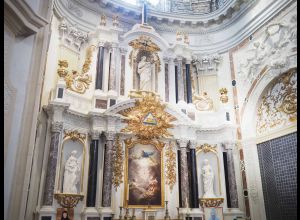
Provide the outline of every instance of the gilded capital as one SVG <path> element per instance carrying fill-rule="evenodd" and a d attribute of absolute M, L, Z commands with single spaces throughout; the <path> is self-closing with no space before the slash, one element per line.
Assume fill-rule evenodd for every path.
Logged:
<path fill-rule="evenodd" d="M 51 126 L 51 130 L 52 132 L 56 132 L 60 133 L 62 131 L 63 127 L 63 122 L 55 121 L 53 122 L 52 122 Z"/>

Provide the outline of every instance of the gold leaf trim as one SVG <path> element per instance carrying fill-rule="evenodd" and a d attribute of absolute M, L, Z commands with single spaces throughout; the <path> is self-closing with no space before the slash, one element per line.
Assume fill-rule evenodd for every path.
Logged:
<path fill-rule="evenodd" d="M 169 185 L 171 192 L 173 189 L 173 187 L 176 181 L 176 154 L 173 150 L 173 147 L 170 143 L 169 145 L 166 149 L 165 153 L 166 161 L 166 184 Z"/>
<path fill-rule="evenodd" d="M 77 194 L 70 194 L 56 193 L 55 192 L 54 197 L 60 205 L 64 208 L 74 208 L 78 203 L 78 202 L 83 200 L 84 196 L 85 195 Z"/>
<path fill-rule="evenodd" d="M 113 171 L 112 182 L 116 190 L 118 190 L 117 189 L 123 181 L 123 172 L 124 166 L 123 168 L 124 156 L 124 152 L 118 136 L 117 135 L 116 144 L 116 148 L 113 152 Z"/>
<path fill-rule="evenodd" d="M 68 138 L 74 141 L 77 140 L 78 140 L 84 143 L 86 138 L 86 134 L 79 133 L 77 130 L 71 131 L 64 130 L 64 139 L 67 139 Z"/>
<path fill-rule="evenodd" d="M 206 153 L 210 152 L 217 153 L 216 146 L 218 145 L 210 145 L 206 143 L 202 145 L 201 145 L 197 147 L 196 146 L 196 151 L 199 152 L 204 151 L 202 152 Z"/>

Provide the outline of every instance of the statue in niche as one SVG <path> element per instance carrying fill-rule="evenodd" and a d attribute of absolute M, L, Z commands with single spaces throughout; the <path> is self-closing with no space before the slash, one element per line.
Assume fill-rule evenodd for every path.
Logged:
<path fill-rule="evenodd" d="M 79 183 L 80 177 L 79 179 L 80 173 L 80 163 L 79 159 L 76 158 L 77 151 L 75 150 L 73 151 L 72 151 L 70 156 L 67 160 L 65 164 L 64 174 L 63 189 L 63 193 L 68 193 L 77 194 L 78 192 L 76 185 Z"/>
<path fill-rule="evenodd" d="M 142 56 L 141 60 L 138 65 L 138 68 L 137 73 L 139 74 L 140 78 L 140 90 L 147 91 L 151 91 L 152 84 L 151 79 L 151 72 L 152 66 L 150 62 L 148 60 L 147 62 L 146 56 Z"/>
<path fill-rule="evenodd" d="M 209 164 L 207 159 L 204 159 L 204 166 L 202 168 L 203 183 L 204 187 L 204 193 L 203 198 L 214 198 L 217 196 L 215 196 L 213 188 L 214 184 L 214 175 L 213 170 L 210 164 Z"/>

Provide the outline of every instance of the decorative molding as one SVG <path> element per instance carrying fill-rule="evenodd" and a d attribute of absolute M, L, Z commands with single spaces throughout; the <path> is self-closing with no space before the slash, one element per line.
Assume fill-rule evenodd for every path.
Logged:
<path fill-rule="evenodd" d="M 26 37 L 33 34 L 36 34 L 38 31 L 49 23 L 46 19 L 36 14 L 28 4 L 26 1 L 22 0 L 17 0 L 13 1 L 9 0 L 5 0 L 4 3 L 4 17 L 5 21 L 16 36 L 22 36 Z"/>
<path fill-rule="evenodd" d="M 67 6 L 70 11 L 70 12 L 79 17 L 82 17 L 83 13 L 79 6 L 73 1 L 72 0 L 68 0 L 67 5 Z"/>

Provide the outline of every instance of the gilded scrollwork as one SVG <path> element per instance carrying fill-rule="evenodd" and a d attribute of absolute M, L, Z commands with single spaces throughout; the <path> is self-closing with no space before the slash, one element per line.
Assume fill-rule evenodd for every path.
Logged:
<path fill-rule="evenodd" d="M 173 136 L 169 133 L 168 129 L 174 127 L 171 123 L 175 118 L 171 115 L 165 111 L 166 105 L 161 103 L 159 99 L 155 93 L 147 92 L 141 99 L 137 99 L 134 107 L 125 110 L 119 113 L 125 117 L 125 121 L 127 122 L 127 126 L 122 131 L 135 134 L 138 137 L 142 139 L 147 139 L 163 137 L 168 137 Z"/>
<path fill-rule="evenodd" d="M 60 193 L 56 193 L 55 192 L 54 197 L 61 206 L 65 208 L 75 208 L 78 203 L 78 202 L 83 200 L 84 196 L 85 195 L 77 194 L 68 194 Z"/>
<path fill-rule="evenodd" d="M 64 130 L 64 139 L 68 139 L 68 138 L 74 141 L 77 140 L 82 141 L 80 142 L 84 143 L 86 138 L 86 134 L 79 133 L 77 130 L 71 131 Z"/>
<path fill-rule="evenodd" d="M 92 60 L 92 58 L 93 52 L 95 48 L 94 44 L 87 49 L 86 58 L 84 64 L 83 64 L 81 73 L 75 70 L 72 70 L 71 72 L 67 70 L 68 65 L 68 61 L 66 60 L 59 60 L 59 67 L 57 71 L 58 75 L 64 79 L 66 83 L 66 88 L 72 91 L 82 94 L 88 89 L 90 84 L 92 81 L 90 76 L 88 73 Z"/>
<path fill-rule="evenodd" d="M 166 184 L 169 185 L 171 192 L 176 181 L 176 154 L 174 151 L 171 142 L 165 150 L 166 164 Z"/>
<path fill-rule="evenodd" d="M 256 128 L 258 134 L 262 134 L 270 131 L 276 128 L 283 127 L 287 126 L 296 121 L 297 121 L 297 74 L 296 69 L 293 69 L 288 72 L 277 79 L 271 86 L 266 93 L 262 98 L 258 108 L 257 115 L 257 124 Z"/>
<path fill-rule="evenodd" d="M 202 198 L 199 200 L 201 207 L 218 207 L 223 203 L 224 199 L 222 198 Z"/>
<path fill-rule="evenodd" d="M 117 189 L 122 182 L 123 184 L 123 172 L 124 166 L 123 168 L 124 156 L 124 152 L 122 146 L 121 142 L 120 144 L 119 136 L 117 136 L 116 141 L 116 147 L 114 151 L 113 152 L 113 169 L 112 182 L 115 188 Z"/>
<path fill-rule="evenodd" d="M 151 38 L 143 35 L 141 35 L 138 39 L 132 40 L 133 41 L 129 42 L 129 46 L 133 47 L 134 49 L 138 49 L 153 52 L 157 52 L 161 50 L 155 43 L 151 41 Z"/>
<path fill-rule="evenodd" d="M 203 144 L 199 146 L 196 147 L 196 151 L 198 152 L 203 151 L 205 153 L 211 152 L 216 153 L 217 153 L 216 147 L 218 146 L 216 145 L 211 145 L 206 143 L 204 144 Z"/>

